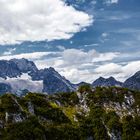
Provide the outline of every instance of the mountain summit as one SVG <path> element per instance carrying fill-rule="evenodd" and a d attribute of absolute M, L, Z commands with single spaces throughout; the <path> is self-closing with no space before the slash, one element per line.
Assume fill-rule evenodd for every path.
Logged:
<path fill-rule="evenodd" d="M 102 87 L 115 86 L 120 86 L 118 87 L 122 86 L 122 83 L 118 81 L 113 77 L 110 77 L 106 79 L 102 77 L 99 78 L 92 83 L 93 87 Z"/>

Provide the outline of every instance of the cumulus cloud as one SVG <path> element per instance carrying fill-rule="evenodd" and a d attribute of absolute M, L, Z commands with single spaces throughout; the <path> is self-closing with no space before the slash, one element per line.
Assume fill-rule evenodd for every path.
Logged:
<path fill-rule="evenodd" d="M 119 54 L 118 52 L 114 52 L 100 53 L 93 49 L 87 52 L 83 50 L 73 49 L 66 49 L 68 50 L 64 50 L 62 54 L 62 61 L 63 59 L 66 66 L 66 64 L 69 65 L 73 65 L 77 64 L 75 65 L 81 64 L 79 65 L 84 64 L 99 62 L 108 61 L 113 59 L 117 57 Z"/>
<path fill-rule="evenodd" d="M 85 81 L 90 82 L 94 79 L 98 77 L 98 75 L 94 75 L 93 72 L 95 68 L 98 63 L 103 63 L 112 60 L 120 55 L 118 52 L 112 52 L 102 53 L 98 52 L 95 50 L 94 49 L 86 52 L 87 51 L 75 49 L 65 49 L 64 51 L 60 52 L 57 53 L 56 57 L 51 58 L 51 59 L 37 60 L 35 61 L 36 65 L 40 68 L 50 67 L 50 66 L 55 68 L 61 74 L 70 80 L 75 83 L 82 81 Z"/>
<path fill-rule="evenodd" d="M 108 63 L 110 64 L 106 64 L 102 65 L 95 69 L 95 72 L 100 74 L 109 75 L 115 73 L 120 73 L 121 71 L 121 65 L 120 65 L 113 63 Z"/>
<path fill-rule="evenodd" d="M 0 3 L 0 32 L 1 36 L 0 37 L 0 44 L 7 44 L 18 43 L 24 41 L 37 41 L 46 40 L 51 41 L 49 40 L 63 39 L 67 39 L 71 38 L 74 34 L 80 31 L 84 28 L 92 24 L 94 18 L 85 13 L 80 11 L 78 11 L 71 6 L 67 6 L 64 1 L 60 0 L 7 0 L 1 0 Z"/>
<path fill-rule="evenodd" d="M 121 64 L 111 63 L 102 65 L 95 69 L 94 72 L 99 75 L 102 76 L 106 77 L 113 76 L 117 79 L 123 82 L 124 81 L 135 73 L 140 70 L 140 61 L 131 61 L 129 62 L 125 63 L 127 64 Z"/>
<path fill-rule="evenodd" d="M 87 52 L 83 50 L 73 49 L 66 49 L 61 52 L 56 52 L 56 57 L 49 59 L 48 58 L 45 62 L 43 59 L 43 63 L 47 63 L 47 65 L 50 65 L 55 67 L 56 66 L 62 68 L 67 67 L 65 66 L 70 67 L 78 67 L 84 65 L 82 66 L 89 65 L 93 65 L 95 63 L 99 62 L 103 62 L 112 60 L 118 56 L 119 56 L 119 53 L 118 52 L 114 52 L 100 53 L 93 49 Z M 40 60 L 38 64 L 40 68 L 42 68 L 45 66 L 40 62 Z"/>

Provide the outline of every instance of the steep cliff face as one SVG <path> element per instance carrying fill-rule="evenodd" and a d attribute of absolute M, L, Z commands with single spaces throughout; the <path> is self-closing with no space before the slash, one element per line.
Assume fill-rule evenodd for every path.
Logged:
<path fill-rule="evenodd" d="M 57 72 L 52 68 L 50 68 L 46 70 L 46 73 L 44 77 L 43 86 L 44 84 L 43 92 L 46 92 L 50 94 L 52 93 L 67 92 L 75 91 L 75 89 L 73 85 L 67 80 L 63 77 Z"/>
<path fill-rule="evenodd" d="M 34 93 L 36 94 L 30 93 L 23 97 L 17 97 L 11 94 L 6 94 L 0 97 L 0 139 L 9 139 L 7 140 L 16 139 L 22 140 L 27 139 L 33 139 L 46 140 L 44 139 L 55 140 L 60 139 L 64 140 L 71 139 L 75 140 L 80 139 L 84 139 L 97 140 L 102 139 L 106 140 L 139 139 L 140 137 L 140 99 L 140 92 L 136 91 L 132 91 L 124 88 L 116 87 L 102 87 L 92 88 L 88 85 L 85 85 L 76 92 L 65 93 L 49 95 L 40 94 Z"/>

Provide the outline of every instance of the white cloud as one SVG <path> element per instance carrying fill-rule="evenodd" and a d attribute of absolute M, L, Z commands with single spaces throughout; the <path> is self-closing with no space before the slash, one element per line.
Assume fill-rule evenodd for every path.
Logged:
<path fill-rule="evenodd" d="M 108 63 L 110 64 L 106 64 L 102 65 L 95 69 L 95 72 L 100 74 L 109 75 L 113 73 L 117 73 L 121 72 L 121 66 L 117 64 L 113 63 Z"/>
<path fill-rule="evenodd" d="M 122 66 L 123 72 L 124 72 L 126 77 L 130 77 L 131 76 L 136 72 L 140 70 L 140 61 L 133 61 L 131 62 L 130 62 L 126 65 L 123 67 Z"/>
<path fill-rule="evenodd" d="M 124 81 L 128 78 L 134 74 L 138 71 L 140 70 L 140 61 L 133 61 L 122 65 L 120 64 L 110 63 L 102 65 L 95 69 L 95 74 L 97 74 L 101 76 L 108 77 L 113 76 L 117 79 L 123 82 Z"/>
<path fill-rule="evenodd" d="M 108 5 L 112 4 L 116 4 L 120 1 L 118 0 L 105 0 L 105 3 Z"/>
<path fill-rule="evenodd" d="M 62 60 L 64 60 L 65 64 L 71 65 L 75 65 L 76 63 L 76 65 L 80 64 L 91 63 L 99 62 L 108 61 L 113 59 L 119 55 L 119 53 L 118 52 L 114 52 L 100 53 L 93 49 L 87 52 L 83 51 L 84 50 L 72 49 L 66 49 L 68 50 L 64 50 L 64 52 L 62 54 Z"/>
<path fill-rule="evenodd" d="M 7 51 L 4 52 L 3 55 L 10 55 L 17 50 L 15 49 L 17 48 L 8 48 Z"/>
<path fill-rule="evenodd" d="M 101 36 L 104 38 L 108 37 L 109 35 L 109 34 L 104 32 L 104 34 L 103 32 Z"/>
<path fill-rule="evenodd" d="M 93 67 L 93 69 L 91 71 L 85 67 L 85 69 L 71 68 L 64 68 L 63 70 L 58 69 L 58 71 L 60 70 L 60 73 L 72 81 L 72 82 L 77 83 L 83 81 L 85 81 L 91 83 L 95 80 L 101 76 L 107 78 L 111 76 L 115 77 L 118 80 L 122 82 L 123 82 L 128 78 L 135 74 L 136 72 L 140 70 L 140 61 L 131 61 L 133 62 L 128 62 L 128 63 L 124 65 L 112 63 L 101 65 L 97 66 L 97 68 Z"/>
<path fill-rule="evenodd" d="M 94 79 L 98 77 L 98 74 L 94 75 L 93 72 L 97 64 L 98 63 L 110 61 L 119 56 L 120 54 L 117 52 L 100 53 L 94 50 L 91 50 L 87 52 L 82 50 L 74 49 L 67 49 L 57 53 L 56 57 L 49 59 L 46 58 L 45 60 L 37 60 L 35 61 L 36 65 L 40 68 L 51 67 L 49 66 L 53 67 L 64 76 L 71 81 L 75 83 L 82 81 L 92 82 Z M 91 71 L 89 70 L 92 69 Z"/>
<path fill-rule="evenodd" d="M 100 53 L 94 50 L 94 49 L 87 52 L 83 50 L 73 49 L 66 49 L 61 52 L 56 52 L 56 57 L 49 59 L 48 59 L 44 61 L 43 59 L 43 62 L 39 60 L 37 64 L 40 68 L 45 68 L 43 67 L 47 65 L 49 66 L 61 68 L 70 67 L 81 67 L 82 65 L 84 66 L 85 64 L 92 65 L 95 63 L 99 62 L 103 62 L 112 60 L 120 55 L 118 52 L 114 52 Z"/>
<path fill-rule="evenodd" d="M 33 41 L 48 40 L 63 39 L 67 39 L 71 38 L 74 34 L 80 31 L 91 24 L 93 22 L 93 18 L 84 12 L 78 11 L 71 6 L 68 6 L 61 0 L 12 0 L 1 0 L 0 3 L 0 35 L 1 33 L 0 40 L 0 44 L 5 44 L 18 43 L 22 41 Z"/>
<path fill-rule="evenodd" d="M 95 46 L 99 46 L 99 44 L 97 43 L 93 43 L 95 44 L 85 44 L 84 47 L 90 47 Z"/>
<path fill-rule="evenodd" d="M 81 70 L 80 70 L 76 68 L 66 68 L 68 67 L 64 68 L 63 70 L 60 70 L 60 74 L 63 75 L 68 79 L 74 83 L 78 83 L 82 81 L 85 81 L 89 82 L 89 81 L 93 80 L 93 76 L 91 74 L 87 69 Z"/>
<path fill-rule="evenodd" d="M 65 47 L 63 46 L 59 46 L 61 45 L 57 46 L 58 49 L 63 51 L 64 49 L 65 51 Z"/>
<path fill-rule="evenodd" d="M 111 0 L 111 3 L 118 3 L 119 0 Z"/>
<path fill-rule="evenodd" d="M 6 60 L 15 59 L 13 58 L 19 59 L 24 58 L 33 60 L 38 59 L 40 59 L 44 56 L 46 56 L 53 53 L 51 52 L 34 52 L 32 53 L 25 53 L 14 55 L 12 55 L 0 56 L 0 60 Z"/>

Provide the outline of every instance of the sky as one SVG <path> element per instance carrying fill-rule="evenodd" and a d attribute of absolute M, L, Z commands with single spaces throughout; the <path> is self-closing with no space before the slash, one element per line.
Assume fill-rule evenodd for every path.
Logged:
<path fill-rule="evenodd" d="M 15 58 L 19 59 L 24 58 L 34 61 L 39 69 L 53 67 L 62 75 L 72 82 L 74 83 L 78 83 L 82 81 L 88 82 L 92 82 L 100 76 L 107 78 L 111 76 L 122 82 L 135 73 L 140 70 L 140 0 L 38 0 L 0 0 L 0 51 L 0 60 L 9 60 Z"/>

